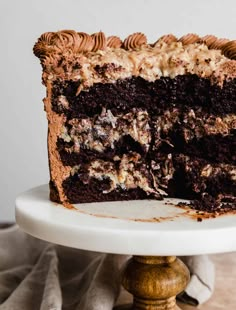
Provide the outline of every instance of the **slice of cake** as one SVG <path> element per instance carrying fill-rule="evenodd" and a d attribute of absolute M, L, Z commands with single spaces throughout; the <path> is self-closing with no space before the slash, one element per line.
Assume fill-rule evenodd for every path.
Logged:
<path fill-rule="evenodd" d="M 179 39 L 172 35 L 165 35 L 152 44 L 148 44 L 145 35 L 141 33 L 135 33 L 129 36 L 123 41 L 115 36 L 107 37 L 101 32 L 91 35 L 70 30 L 55 32 L 49 32 L 42 35 L 34 47 L 34 53 L 40 59 L 43 70 L 43 82 L 47 89 L 47 96 L 44 100 L 48 121 L 48 148 L 50 171 L 50 199 L 64 204 L 100 201 L 143 199 L 162 199 L 166 197 L 175 197 L 196 200 L 207 200 L 213 203 L 231 202 L 235 206 L 236 196 L 236 42 L 217 38 L 210 35 L 201 38 L 194 34 L 188 34 Z"/>

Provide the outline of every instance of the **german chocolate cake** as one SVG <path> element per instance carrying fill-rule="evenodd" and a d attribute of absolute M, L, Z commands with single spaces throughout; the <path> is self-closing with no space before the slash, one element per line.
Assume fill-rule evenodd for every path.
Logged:
<path fill-rule="evenodd" d="M 173 35 L 166 35 L 149 45 L 143 33 L 135 33 L 129 36 L 123 41 L 118 37 L 114 36 L 107 37 L 101 32 L 90 35 L 70 30 L 63 31 L 44 33 L 38 40 L 34 47 L 34 54 L 40 59 L 43 70 L 43 83 L 47 89 L 47 95 L 44 102 L 48 120 L 48 148 L 50 172 L 50 199 L 64 204 L 119 200 L 148 199 L 162 199 L 166 197 L 174 197 L 197 201 L 219 206 L 230 203 L 234 209 L 236 202 L 236 42 L 217 38 L 211 34 L 203 37 L 193 34 L 188 34 L 178 39 Z"/>

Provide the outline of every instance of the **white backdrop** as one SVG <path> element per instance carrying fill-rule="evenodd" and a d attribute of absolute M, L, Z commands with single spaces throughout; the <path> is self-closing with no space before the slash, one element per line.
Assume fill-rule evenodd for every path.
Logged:
<path fill-rule="evenodd" d="M 124 39 L 130 33 L 140 31 L 146 34 L 151 43 L 162 34 L 173 33 L 178 36 L 191 32 L 197 33 L 200 35 L 211 34 L 232 39 L 236 39 L 236 0 L 199 0 L 195 1 L 187 0 L 98 0 L 42 0 L 38 1 L 30 0 L 0 0 L 0 89 L 1 97 L 0 104 L 0 133 L 1 137 L 0 154 L 0 221 L 9 220 L 14 220 L 14 200 L 19 193 L 37 185 L 48 182 L 47 150 L 46 146 L 47 126 L 45 114 L 43 110 L 42 99 L 45 95 L 45 90 L 41 83 L 41 70 L 38 59 L 33 56 L 32 51 L 33 45 L 42 32 L 70 29 L 92 33 L 102 30 L 108 35 L 115 34 Z"/>

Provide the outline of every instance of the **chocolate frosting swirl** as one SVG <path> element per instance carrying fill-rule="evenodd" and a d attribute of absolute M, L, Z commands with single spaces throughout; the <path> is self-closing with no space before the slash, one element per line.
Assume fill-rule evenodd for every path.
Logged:
<path fill-rule="evenodd" d="M 159 38 L 153 45 L 154 46 L 155 46 L 160 43 L 163 42 L 167 44 L 170 44 L 174 42 L 177 42 L 177 38 L 172 34 L 166 34 L 168 35 L 164 35 Z"/>
<path fill-rule="evenodd" d="M 39 58 L 43 57 L 42 56 L 47 54 L 48 50 L 48 49 L 45 45 L 44 43 L 39 41 L 39 42 L 36 43 L 33 48 L 34 55 L 38 57 Z"/>
<path fill-rule="evenodd" d="M 74 53 L 95 52 L 99 50 L 104 50 L 108 47 L 113 48 L 122 48 L 129 50 L 140 48 L 142 46 L 147 44 L 147 37 L 142 33 L 138 32 L 130 35 L 122 42 L 120 38 L 116 36 L 111 36 L 106 39 L 106 38 L 103 32 L 99 32 L 92 35 L 82 32 L 76 32 L 73 30 L 64 30 L 56 32 L 47 32 L 41 35 L 33 49 L 34 54 L 42 60 L 51 55 L 59 53 L 60 54 L 64 51 L 70 51 Z M 150 46 L 154 47 L 163 42 L 167 44 L 170 44 L 174 42 L 180 42 L 184 45 L 195 43 L 199 43 L 206 44 L 209 49 L 217 49 L 222 50 L 222 53 L 227 57 L 231 59 L 235 59 L 236 41 L 230 41 L 227 39 L 218 38 L 212 35 L 207 35 L 201 38 L 198 35 L 189 33 L 183 36 L 178 40 L 173 34 L 164 35 L 158 39 L 155 43 Z"/>
<path fill-rule="evenodd" d="M 47 45 L 51 45 L 53 37 L 54 37 L 54 33 L 52 32 L 47 32 L 43 34 L 42 34 L 40 38 L 39 37 L 39 42 L 41 42 Z"/>
<path fill-rule="evenodd" d="M 200 41 L 200 37 L 196 34 L 191 33 L 187 34 L 181 37 L 181 38 L 177 41 L 182 42 L 183 45 L 185 45 L 197 43 Z"/>
<path fill-rule="evenodd" d="M 201 38 L 201 42 L 207 45 L 209 49 L 210 47 L 211 49 L 212 44 L 213 46 L 217 40 L 217 37 L 213 35 L 207 35 Z"/>
<path fill-rule="evenodd" d="M 104 50 L 106 47 L 106 38 L 104 33 L 102 32 L 97 32 L 99 33 L 94 33 L 91 37 L 93 38 L 94 44 L 92 50 L 94 52 L 98 50 Z"/>
<path fill-rule="evenodd" d="M 80 46 L 79 46 L 77 51 L 80 52 L 88 52 L 92 50 L 94 45 L 94 40 L 91 36 L 86 33 L 82 32 L 78 32 L 77 34 L 80 39 L 81 39 Z"/>
<path fill-rule="evenodd" d="M 142 33 L 138 32 L 130 35 L 124 40 L 123 45 L 124 49 L 128 50 L 138 48 L 142 46 L 147 44 L 147 39 L 145 35 Z"/>
<path fill-rule="evenodd" d="M 231 59 L 236 60 L 236 40 L 232 40 L 234 41 L 230 41 L 223 46 L 222 49 L 223 54 L 227 57 Z"/>
<path fill-rule="evenodd" d="M 54 35 L 54 33 L 52 32 L 47 32 L 41 35 L 41 36 L 35 44 L 33 48 L 33 53 L 34 51 L 35 56 L 39 57 L 41 60 L 45 55 L 49 54 L 51 49 L 53 49 L 53 47 L 51 46 Z"/>
<path fill-rule="evenodd" d="M 122 45 L 122 41 L 119 37 L 115 36 L 111 36 L 107 38 L 107 47 L 114 48 L 120 48 Z"/>
<path fill-rule="evenodd" d="M 73 50 L 73 51 L 77 51 L 77 50 L 80 45 L 81 40 L 78 38 L 77 33 L 73 30 L 64 30 L 55 33 L 51 40 L 51 44 L 55 45 L 59 50 L 64 50 L 65 48 L 69 48 Z"/>
<path fill-rule="evenodd" d="M 210 48 L 213 49 L 222 49 L 223 46 L 230 41 L 229 39 L 221 38 L 217 39 L 216 40 L 216 41 L 210 45 Z"/>

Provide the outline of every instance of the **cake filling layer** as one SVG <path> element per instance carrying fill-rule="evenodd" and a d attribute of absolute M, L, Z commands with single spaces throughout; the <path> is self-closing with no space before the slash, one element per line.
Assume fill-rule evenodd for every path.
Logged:
<path fill-rule="evenodd" d="M 84 149 L 88 149 L 100 152 L 104 152 L 106 149 L 110 148 L 114 149 L 115 143 L 123 137 L 128 135 L 139 144 L 144 151 L 148 151 L 151 140 L 150 123 L 147 111 L 140 111 L 135 109 L 132 112 L 121 115 L 114 116 L 110 110 L 103 109 L 101 114 L 94 118 L 76 119 L 69 120 L 67 126 L 62 127 L 62 131 L 60 138 L 66 142 L 72 144 L 72 147 L 66 149 L 70 151 L 79 152 L 81 147 Z"/>
<path fill-rule="evenodd" d="M 151 127 L 153 128 L 155 139 L 155 148 L 157 149 L 164 139 L 170 139 L 168 144 L 174 144 L 171 138 L 173 131 L 177 131 L 187 144 L 193 139 L 200 139 L 206 136 L 222 135 L 224 137 L 231 135 L 236 128 L 236 115 L 230 114 L 223 117 L 216 117 L 213 115 L 205 115 L 200 111 L 195 111 L 189 108 L 185 113 L 176 108 L 164 111 L 163 115 L 159 116 L 153 120 L 150 119 L 147 111 L 133 109 L 132 112 L 121 115 L 114 116 L 111 111 L 104 108 L 101 115 L 93 118 L 79 119 L 71 119 L 66 125 L 62 127 L 62 132 L 60 136 L 65 142 L 72 143 L 73 147 L 69 148 L 70 151 L 79 152 L 81 146 L 84 148 L 94 150 L 99 152 L 103 152 L 108 148 L 114 148 L 116 143 L 124 136 L 128 135 L 141 145 L 145 151 L 149 150 L 151 139 Z"/>
<path fill-rule="evenodd" d="M 98 83 L 114 83 L 116 80 L 129 78 L 133 76 L 139 76 L 146 80 L 151 82 L 162 77 L 167 77 L 174 78 L 179 75 L 190 74 L 195 74 L 203 78 L 207 77 L 213 82 L 221 84 L 225 79 L 235 77 L 235 61 L 228 58 L 223 55 L 221 50 L 213 49 L 208 49 L 207 45 L 196 43 L 186 45 L 181 42 L 171 42 L 168 44 L 164 42 L 160 42 L 153 46 L 140 46 L 132 49 L 108 48 L 94 52 L 87 51 L 86 53 L 81 53 L 71 49 L 70 45 L 66 50 L 64 44 L 62 44 L 60 52 L 58 52 L 58 47 L 54 50 L 52 45 L 49 46 L 48 54 L 45 48 L 40 50 L 41 56 L 46 52 L 45 56 L 41 58 L 44 69 L 43 81 L 50 80 L 54 80 L 58 77 L 76 80 L 81 80 L 81 84 L 77 89 L 77 93 Z M 60 39 L 58 44 L 61 45 Z"/>
<path fill-rule="evenodd" d="M 222 117 L 217 117 L 202 112 L 201 109 L 195 111 L 189 108 L 181 111 L 179 108 L 164 111 L 163 114 L 157 117 L 149 117 L 148 112 L 136 109 L 128 113 L 114 116 L 111 111 L 104 108 L 101 114 L 91 118 L 69 120 L 61 129 L 61 134 L 58 141 L 58 149 L 61 155 L 62 160 L 65 164 L 71 166 L 86 161 L 84 157 L 97 157 L 101 159 L 106 159 L 132 151 L 137 152 L 145 157 L 150 157 L 149 153 L 156 157 L 160 154 L 179 153 L 205 158 L 215 162 L 236 163 L 236 115 L 229 114 Z M 230 142 L 231 148 L 227 148 Z M 67 162 L 63 161 L 65 157 Z"/>
<path fill-rule="evenodd" d="M 100 160 L 96 160 L 90 163 L 88 167 L 88 176 L 91 178 L 95 178 L 99 180 L 108 179 L 110 180 L 110 188 L 102 192 L 105 194 L 110 192 L 119 187 L 124 190 L 127 190 L 136 188 L 140 188 L 147 193 L 147 195 L 153 194 L 156 198 L 160 198 L 161 196 L 167 194 L 156 185 L 152 173 L 148 169 L 146 164 L 141 160 L 141 156 L 136 153 L 130 153 L 127 155 L 123 155 L 121 158 L 117 156 L 113 158 L 113 162 L 107 162 Z"/>

